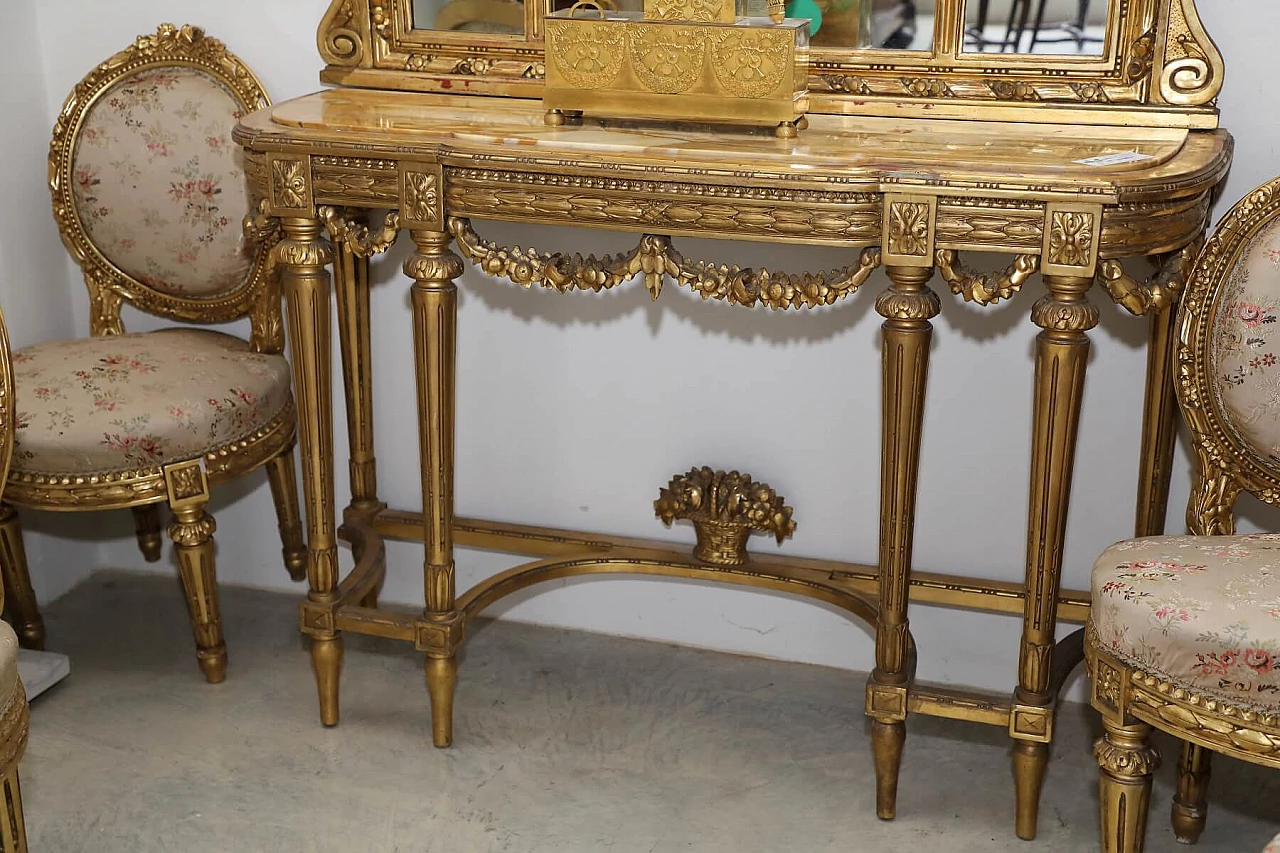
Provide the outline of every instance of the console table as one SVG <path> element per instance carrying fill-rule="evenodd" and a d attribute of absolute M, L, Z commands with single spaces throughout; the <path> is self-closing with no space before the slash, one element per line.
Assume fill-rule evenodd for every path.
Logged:
<path fill-rule="evenodd" d="M 1059 688 L 1083 655 L 1080 633 L 1055 644 L 1056 620 L 1084 621 L 1088 595 L 1059 589 L 1063 543 L 1090 331 L 1099 321 L 1093 286 L 1151 322 L 1135 532 L 1162 533 L 1176 426 L 1171 357 L 1175 301 L 1206 227 L 1212 196 L 1231 162 L 1231 139 L 1204 110 L 1220 83 L 1221 62 L 1212 56 L 1198 95 L 1173 65 L 1188 62 L 1167 49 L 1153 62 L 1147 52 L 1145 97 L 1164 101 L 1158 114 L 1135 111 L 1127 124 L 1106 121 L 1107 107 L 1079 117 L 1023 102 L 994 105 L 982 121 L 958 120 L 956 103 L 906 115 L 813 114 L 797 140 L 778 140 L 767 130 L 594 121 L 549 128 L 538 100 L 349 87 L 321 91 L 245 117 L 236 132 L 262 212 L 245 227 L 283 231 L 275 255 L 287 300 L 309 539 L 309 597 L 301 606 L 301 628 L 310 638 L 323 724 L 337 725 L 344 631 L 404 640 L 425 653 L 434 744 L 449 746 L 459 647 L 469 621 L 503 596 L 543 581 L 588 574 L 637 573 L 720 581 L 794 593 L 831 603 L 876 627 L 876 663 L 867 685 L 880 817 L 893 818 L 906 717 L 915 712 L 1005 727 L 1014 742 L 1017 833 L 1033 838 Z M 654 297 L 675 285 L 746 308 L 784 311 L 832 304 L 859 289 L 880 266 L 890 280 L 875 307 L 884 318 L 880 538 L 878 565 L 747 554 L 741 540 L 714 542 L 701 526 L 695 554 L 659 542 L 454 517 L 455 286 L 466 262 L 523 286 L 599 291 L 640 278 Z M 936 275 L 957 298 L 985 305 L 1013 298 L 1039 274 L 1040 283 L 1026 297 L 1037 336 L 1025 584 L 911 572 L 916 485 L 932 322 L 944 305 L 930 284 Z M 416 247 L 403 268 L 411 283 L 423 501 L 421 512 L 390 509 L 376 496 L 368 261 L 406 231 Z M 1007 699 L 916 685 L 907 605 L 912 600 L 1023 616 L 1017 683 Z M 684 257 L 676 239 L 684 235 L 847 248 L 849 265 L 821 273 L 752 270 Z M 623 230 L 639 235 L 634 250 L 599 259 L 499 246 L 481 236 L 483 219 Z M 384 538 L 423 541 L 425 609 L 409 614 L 378 606 L 377 591 L 386 570 Z M 352 491 L 339 528 L 334 493 L 330 303 L 336 289 Z M 454 544 L 526 554 L 533 560 L 455 593 Z M 332 62 L 341 38 L 394 40 L 399 18 L 358 27 L 332 10 L 321 27 L 321 49 Z M 966 270 L 959 255 L 970 250 L 1012 255 L 1008 268 L 988 275 Z M 383 85 L 395 77 L 362 61 L 325 79 Z M 675 480 L 663 500 L 682 489 L 715 490 L 728 476 L 704 470 Z M 430 78 L 437 91 L 464 77 L 479 84 L 491 66 L 455 66 Z M 1118 262 L 1143 256 L 1158 261 L 1154 276 L 1139 281 Z M 749 484 L 780 509 L 772 528 L 781 537 L 790 514 L 765 486 Z M 337 538 L 351 542 L 355 565 L 344 577 L 339 568 Z M 1192 0 L 1150 0 L 1141 7 L 1156 16 Z"/>

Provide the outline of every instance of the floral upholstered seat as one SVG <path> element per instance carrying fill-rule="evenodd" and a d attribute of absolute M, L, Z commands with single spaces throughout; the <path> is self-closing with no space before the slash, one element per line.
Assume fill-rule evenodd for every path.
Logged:
<path fill-rule="evenodd" d="M 1192 688 L 1198 693 L 1238 706 L 1272 711 L 1280 710 L 1280 533 L 1225 537 L 1161 536 L 1121 542 L 1103 553 L 1094 566 L 1092 622 L 1099 644 L 1115 657 L 1169 681 Z"/>
<path fill-rule="evenodd" d="M 1191 266 L 1172 332 L 1178 401 L 1197 464 L 1186 516 L 1192 536 L 1158 536 L 1134 539 L 1111 546 L 1096 561 L 1091 579 L 1092 603 L 1086 635 L 1093 707 L 1100 712 L 1105 735 L 1094 747 L 1099 766 L 1102 846 L 1104 853 L 1137 853 L 1143 849 L 1153 773 L 1161 762 L 1149 736 L 1154 726 L 1182 740 L 1171 818 L 1177 840 L 1195 844 L 1206 828 L 1211 757 L 1214 751 L 1280 770 L 1280 531 L 1236 536 L 1234 510 L 1239 495 L 1246 491 L 1272 505 L 1280 505 L 1280 179 L 1252 191 L 1229 212 Z"/>
<path fill-rule="evenodd" d="M 55 342 L 26 348 L 14 353 L 19 417 L 13 470 L 43 474 L 81 474 L 155 467 L 198 456 L 248 437 L 280 415 L 290 404 L 290 366 L 281 355 L 254 353 L 243 339 L 211 331 L 194 329 L 170 329 L 156 332 Z"/>

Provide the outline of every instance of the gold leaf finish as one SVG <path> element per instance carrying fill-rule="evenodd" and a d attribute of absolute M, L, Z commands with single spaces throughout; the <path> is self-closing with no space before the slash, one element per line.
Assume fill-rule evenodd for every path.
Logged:
<path fill-rule="evenodd" d="M 890 204 L 889 219 L 889 251 L 896 255 L 924 256 L 928 254 L 929 217 L 930 209 L 928 204 L 905 202 L 898 202 Z"/>
<path fill-rule="evenodd" d="M 1012 736 L 1018 833 L 1033 836 L 1061 684 L 1084 640 L 1056 640 L 1057 619 L 1083 619 L 1089 596 L 1060 589 L 1067 506 L 1090 330 L 1100 315 L 1086 294 L 1099 275 L 1113 297 L 1154 317 L 1142 454 L 1146 478 L 1138 524 L 1154 525 L 1172 452 L 1167 357 L 1177 277 L 1132 280 L 1109 262 L 1181 252 L 1197 238 L 1232 151 L 1211 104 L 1170 103 L 1159 92 L 1163 70 L 1208 50 L 1188 1 L 1109 3 L 1104 58 L 965 56 L 958 41 L 963 3 L 939 3 L 934 50 L 866 53 L 814 47 L 807 127 L 795 143 L 751 129 L 718 127 L 712 112 L 680 127 L 635 121 L 635 101 L 620 102 L 611 122 L 565 114 L 550 128 L 531 102 L 544 94 L 543 77 L 597 79 L 596 97 L 633 75 L 631 49 L 583 37 L 557 60 L 557 22 L 529 3 L 524 35 L 405 33 L 409 0 L 333 2 L 321 30 L 332 51 L 342 30 L 359 57 L 335 56 L 322 79 L 340 86 L 243 119 L 235 136 L 250 152 L 250 180 L 265 193 L 274 159 L 305 159 L 306 208 L 274 208 L 285 236 L 277 257 L 289 300 L 307 499 L 310 593 L 300 618 L 311 643 L 323 723 L 337 723 L 343 631 L 408 641 L 423 653 L 435 744 L 450 743 L 459 646 L 469 619 L 516 589 L 575 576 L 637 573 L 725 582 L 791 592 L 833 604 L 876 626 L 875 668 L 866 692 L 877 778 L 877 814 L 893 817 L 908 715 L 922 713 L 999 725 Z M 670 283 L 730 304 L 783 310 L 827 306 L 857 291 L 882 264 L 892 284 L 875 302 L 883 319 L 880 550 L 874 567 L 753 554 L 734 565 L 707 563 L 660 542 L 456 518 L 453 503 L 458 275 L 464 258 L 526 287 L 598 291 L 639 277 L 654 296 Z M 942 306 L 930 283 L 935 270 L 959 297 L 983 305 L 1013 298 L 1039 267 L 1046 289 L 1030 310 L 1038 328 L 1024 578 L 1004 583 L 915 571 L 913 538 L 932 321 Z M 368 257 L 387 247 L 398 229 L 411 230 L 416 249 L 404 265 L 412 286 L 423 512 L 389 510 L 377 499 L 372 434 Z M 1018 685 L 1003 701 L 917 685 L 908 611 L 912 601 L 1021 615 Z M 823 273 L 785 273 L 685 258 L 680 240 L 689 236 L 832 247 L 846 266 Z M 480 220 L 610 229 L 635 235 L 628 251 L 602 258 L 500 245 L 475 234 Z M 337 279 L 352 489 L 339 529 L 333 490 L 327 270 L 332 261 Z M 413 614 L 377 607 L 377 590 L 386 570 L 382 536 L 423 542 L 424 609 Z M 735 35 L 736 58 L 724 62 L 713 39 L 703 41 L 702 83 L 739 90 L 752 110 L 772 71 L 764 46 Z M 527 553 L 532 560 L 459 592 L 455 544 Z M 680 65 L 692 55 L 654 37 L 638 53 L 655 98 L 682 86 Z M 1110 801 L 1139 802 L 1143 781 L 1118 760 Z M 983 276 L 963 267 L 963 253 L 1004 253 L 1003 268 Z M 706 554 L 730 563 L 744 559 L 735 539 L 706 536 Z M 339 577 L 337 535 L 351 541 L 356 567 Z M 1210 97 L 1213 86 L 1173 72 L 1188 97 Z M 1133 684 L 1105 682 L 1106 701 L 1124 707 Z M 1106 166 L 1090 159 L 1131 149 L 1144 159 Z M 1231 496 L 1206 491 L 1206 514 Z M 701 91 L 689 87 L 677 99 L 685 111 Z M 363 221 L 372 210 L 399 212 L 398 218 Z"/>
<path fill-rule="evenodd" d="M 715 565 L 743 565 L 747 560 L 746 542 L 751 531 L 772 533 L 779 545 L 793 534 L 796 526 L 792 516 L 792 509 L 766 484 L 757 482 L 748 475 L 737 472 L 716 471 L 704 466 L 673 478 L 654 504 L 655 513 L 668 527 L 678 520 L 691 520 L 695 525 L 698 542 L 693 553 L 698 560 Z"/>
<path fill-rule="evenodd" d="M 562 21 L 547 21 L 547 28 L 550 38 L 551 60 L 560 72 L 572 85 L 585 89 L 602 89 L 612 84 L 618 76 L 626 56 L 626 47 L 623 30 L 597 22 L 580 22 L 570 25 Z"/>
<path fill-rule="evenodd" d="M 984 305 L 989 305 L 1011 298 L 1039 268 L 1039 257 L 1035 255 L 1018 255 L 1004 271 L 991 275 L 973 273 L 961 267 L 957 251 L 946 249 L 938 249 L 935 260 L 940 273 L 954 294 L 962 296 L 964 301 Z"/>
<path fill-rule="evenodd" d="M 1051 213 L 1050 236 L 1048 257 L 1051 263 L 1064 266 L 1077 267 L 1086 267 L 1089 263 L 1094 249 L 1093 242 L 1093 229 L 1094 221 L 1092 215 L 1080 212 L 1065 211 Z"/>
<path fill-rule="evenodd" d="M 274 206 L 284 208 L 302 208 L 307 205 L 309 196 L 307 171 L 302 160 L 281 158 L 271 161 L 272 179 L 271 190 Z"/>

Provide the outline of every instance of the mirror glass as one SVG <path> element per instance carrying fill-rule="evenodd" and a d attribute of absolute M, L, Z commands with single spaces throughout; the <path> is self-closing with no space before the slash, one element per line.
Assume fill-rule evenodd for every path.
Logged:
<path fill-rule="evenodd" d="M 524 4 L 519 0 L 412 0 L 413 25 L 415 29 L 480 33 L 512 34 L 521 35 L 525 32 L 525 19 Z"/>
<path fill-rule="evenodd" d="M 932 5 L 932 1 L 908 0 L 795 0 L 787 3 L 787 14 L 793 17 L 813 17 L 805 11 L 806 5 L 817 6 L 819 13 L 818 28 L 811 36 L 811 45 L 815 47 L 895 49 L 931 51 L 933 46 L 933 11 L 922 7 Z"/>
<path fill-rule="evenodd" d="M 1109 4 L 1118 0 L 966 0 L 964 51 L 968 52 L 1103 56 Z"/>

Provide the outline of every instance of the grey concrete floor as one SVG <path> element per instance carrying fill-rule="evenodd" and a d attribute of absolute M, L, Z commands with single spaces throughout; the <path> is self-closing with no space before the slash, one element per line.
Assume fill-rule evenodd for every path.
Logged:
<path fill-rule="evenodd" d="M 36 702 L 22 775 L 32 851 L 345 851 L 601 851 L 633 853 L 676 851 L 1085 851 L 1097 849 L 1092 721 L 1086 708 L 1067 707 L 1043 799 L 1040 837 L 1032 843 L 1015 840 L 1007 740 L 993 728 L 936 720 L 911 720 L 896 822 L 879 822 L 873 814 L 874 784 L 858 674 L 501 622 L 476 624 L 462 657 L 453 749 L 431 748 L 420 658 L 401 644 L 349 637 L 343 681 L 342 725 L 328 731 L 318 724 L 309 661 L 296 629 L 295 597 L 226 587 L 221 598 L 232 663 L 227 683 L 205 685 L 194 662 L 183 602 L 176 579 L 101 573 L 47 609 L 50 647 L 71 654 L 73 675 Z M 1222 758 L 1215 763 L 1214 804 L 1202 851 L 1259 851 L 1280 826 L 1280 774 Z M 1172 757 L 1169 751 L 1155 791 L 1149 851 L 1178 850 L 1167 824 Z"/>

